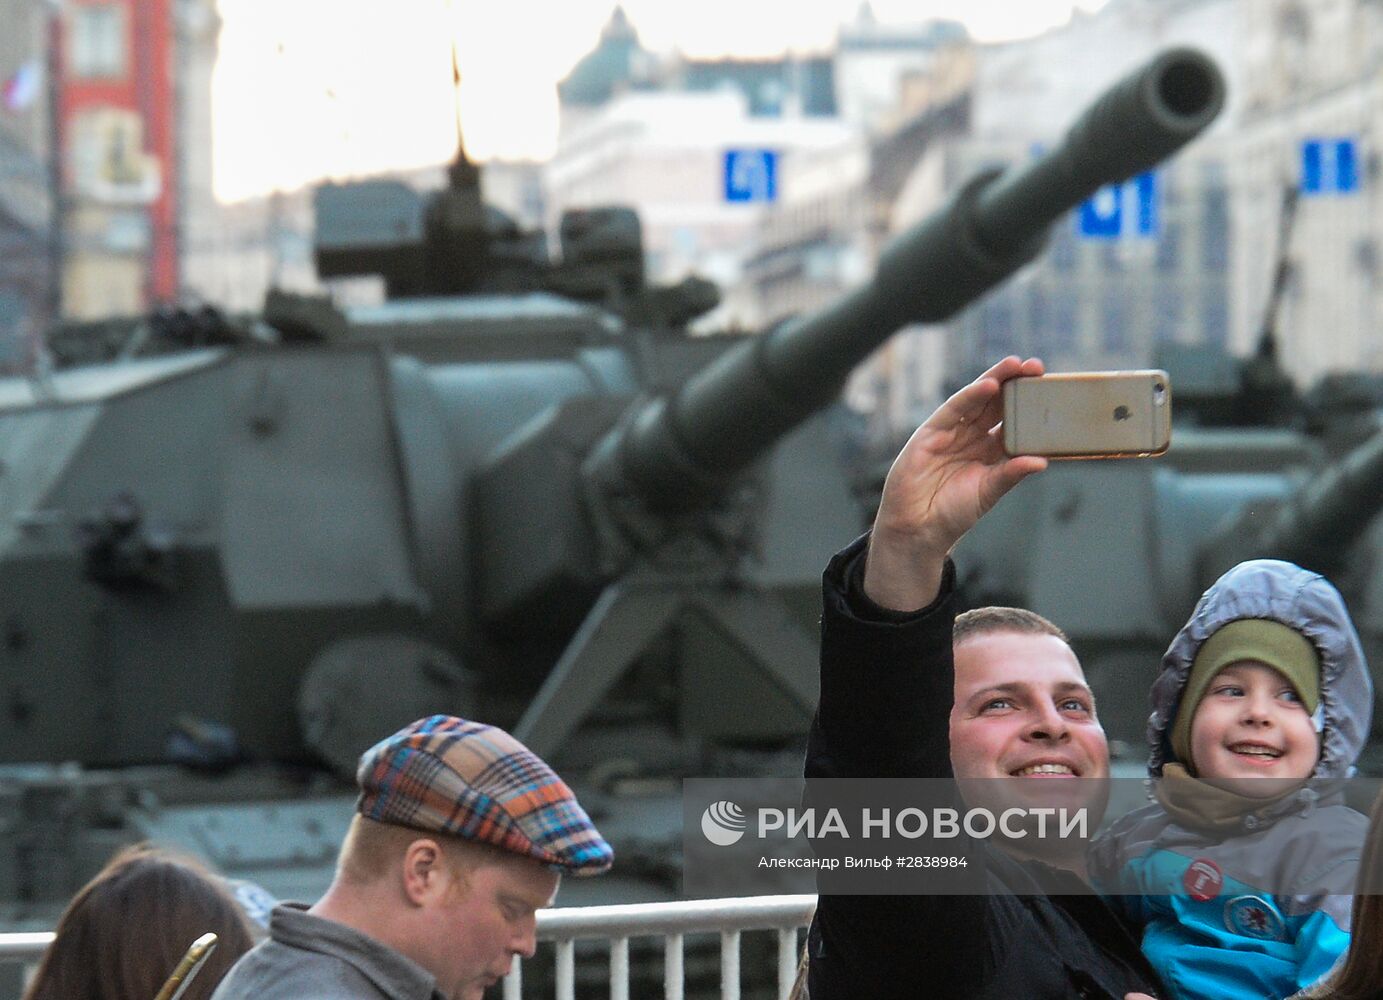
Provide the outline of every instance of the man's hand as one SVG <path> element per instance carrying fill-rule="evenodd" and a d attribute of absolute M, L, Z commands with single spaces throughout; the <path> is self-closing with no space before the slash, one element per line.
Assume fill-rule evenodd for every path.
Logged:
<path fill-rule="evenodd" d="M 1046 468 L 1047 460 L 1039 456 L 1007 457 L 1002 447 L 1002 383 L 1014 377 L 1040 375 L 1045 371 L 1039 359 L 1006 358 L 950 398 L 918 428 L 895 460 L 887 477 L 872 534 L 864 580 L 865 594 L 879 606 L 902 611 L 914 611 L 931 603 L 937 597 L 945 558 L 953 546 L 999 499 L 1026 476 Z"/>
<path fill-rule="evenodd" d="M 1144 993 L 1130 993 L 1126 995 L 1125 1000 L 1156 1000 L 1156 998 Z"/>

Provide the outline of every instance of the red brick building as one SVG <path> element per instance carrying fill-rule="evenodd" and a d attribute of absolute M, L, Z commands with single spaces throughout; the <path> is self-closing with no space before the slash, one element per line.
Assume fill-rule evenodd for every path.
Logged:
<path fill-rule="evenodd" d="M 137 312 L 155 304 L 175 300 L 178 293 L 178 189 L 173 0 L 69 0 L 56 23 L 52 63 L 57 69 L 58 134 L 63 155 L 62 182 L 64 265 L 63 300 L 67 317 L 88 317 Z"/>

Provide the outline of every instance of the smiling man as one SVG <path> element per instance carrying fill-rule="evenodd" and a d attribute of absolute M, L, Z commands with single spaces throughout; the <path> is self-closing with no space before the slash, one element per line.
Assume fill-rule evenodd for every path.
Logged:
<path fill-rule="evenodd" d="M 1109 751 L 1083 671 L 1059 629 L 1028 611 L 988 608 L 957 619 L 953 605 L 955 569 L 948 556 L 956 542 L 1020 480 L 1046 467 L 1042 457 L 1007 457 L 995 432 L 1001 416 L 1001 383 L 1013 377 L 1042 374 L 1041 361 L 1009 357 L 949 399 L 915 432 L 890 470 L 871 535 L 836 556 L 825 572 L 820 703 L 809 739 L 806 769 L 808 778 L 958 778 L 968 806 L 982 790 L 1046 801 L 1068 795 L 1100 812 Z M 955 848 L 983 870 L 984 895 L 821 896 L 809 937 L 808 993 L 815 1000 L 939 996 L 977 998 L 1115 998 L 1155 995 L 1162 989 L 1127 928 L 1083 883 L 1083 843 L 1042 858 L 1031 846 L 963 839 Z"/>
<path fill-rule="evenodd" d="M 300 998 L 423 1000 L 480 1000 L 485 990 L 509 973 L 514 957 L 530 957 L 535 951 L 536 911 L 553 903 L 562 873 L 593 875 L 609 868 L 613 854 L 567 787 L 549 766 L 506 732 L 495 727 L 448 716 L 434 716 L 414 723 L 364 753 L 357 772 L 360 795 L 332 885 L 316 905 L 281 904 L 272 914 L 269 939 L 242 958 L 222 982 L 212 1000 Z"/>
<path fill-rule="evenodd" d="M 1109 760 L 1107 739 L 1096 714 L 1094 696 L 1063 631 L 1042 616 L 1019 608 L 986 607 L 959 614 L 951 631 L 955 680 L 948 728 L 951 766 L 967 804 L 997 812 L 1008 806 L 1061 808 L 1072 814 L 1084 807 L 1094 827 L 1104 813 L 1108 794 Z M 1028 830 L 1022 840 L 1007 840 L 1003 845 L 1011 854 L 1041 860 L 1083 876 L 1085 872 L 1085 842 L 1076 838 L 1038 837 Z M 1028 779 L 1046 779 L 1030 788 Z"/>

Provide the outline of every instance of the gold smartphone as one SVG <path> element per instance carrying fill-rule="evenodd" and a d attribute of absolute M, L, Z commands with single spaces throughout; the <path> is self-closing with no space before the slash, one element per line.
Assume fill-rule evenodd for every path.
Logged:
<path fill-rule="evenodd" d="M 1055 374 L 1011 379 L 1003 385 L 1003 414 L 1004 450 L 1010 455 L 1041 455 L 1056 459 L 1123 458 L 1160 456 L 1169 448 L 1171 431 L 1171 388 L 1167 373 L 1159 369 Z"/>
<path fill-rule="evenodd" d="M 215 933 L 208 932 L 195 940 L 155 998 L 155 1000 L 179 1000 L 203 964 L 215 949 L 218 939 Z"/>

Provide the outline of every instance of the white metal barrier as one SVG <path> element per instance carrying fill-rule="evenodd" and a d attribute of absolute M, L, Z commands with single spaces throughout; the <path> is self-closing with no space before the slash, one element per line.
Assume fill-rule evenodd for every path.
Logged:
<path fill-rule="evenodd" d="M 740 936 L 743 931 L 776 931 L 778 996 L 785 1000 L 795 978 L 798 958 L 797 930 L 809 924 L 817 899 L 808 894 L 552 909 L 538 913 L 537 940 L 556 943 L 556 1000 L 574 1000 L 576 940 L 601 939 L 609 941 L 610 1000 L 629 1000 L 629 940 L 638 937 L 662 937 L 664 941 L 664 995 L 667 1000 L 684 1000 L 683 945 L 686 934 L 718 932 L 720 937 L 721 1000 L 740 1000 Z M 520 1000 L 522 968 L 517 961 L 504 983 L 504 1000 Z"/>
<path fill-rule="evenodd" d="M 556 1000 L 575 1000 L 575 942 L 579 940 L 604 940 L 609 942 L 610 1000 L 629 1000 L 629 939 L 661 936 L 664 941 L 664 995 L 667 1000 L 684 1000 L 683 948 L 685 934 L 720 933 L 721 1000 L 740 1000 L 740 933 L 747 931 L 777 931 L 777 978 L 779 1000 L 786 998 L 794 980 L 798 961 L 797 931 L 809 923 L 817 898 L 809 894 L 548 909 L 537 914 L 537 937 L 540 942 L 556 942 Z M 0 961 L 35 965 L 54 936 L 52 932 L 0 934 Z M 511 974 L 504 980 L 504 1000 L 520 1000 L 522 964 L 516 959 Z"/>

